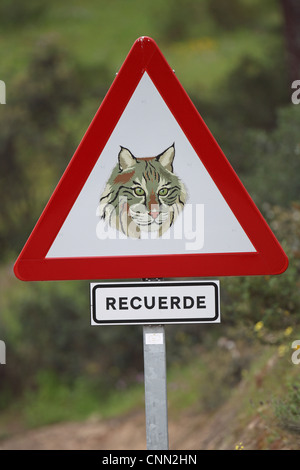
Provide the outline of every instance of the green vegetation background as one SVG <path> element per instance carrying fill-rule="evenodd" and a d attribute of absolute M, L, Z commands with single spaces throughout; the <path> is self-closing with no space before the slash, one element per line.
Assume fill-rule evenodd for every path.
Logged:
<path fill-rule="evenodd" d="M 284 275 L 272 277 L 227 278 L 221 280 L 222 323 L 218 325 L 167 326 L 167 346 L 169 381 L 178 385 L 184 379 L 189 385 L 186 390 L 177 385 L 170 391 L 170 410 L 175 413 L 186 406 L 194 406 L 200 411 L 214 410 L 234 393 L 235 387 L 258 367 L 262 357 L 278 356 L 278 367 L 265 390 L 274 394 L 269 414 L 276 417 L 279 429 L 300 429 L 300 415 L 295 403 L 299 402 L 297 368 L 290 360 L 292 340 L 300 338 L 299 318 L 300 222 L 300 107 L 291 103 L 291 72 L 282 3 L 276 0 L 164 0 L 131 0 L 41 1 L 2 0 L 0 6 L 0 79 L 6 82 L 7 104 L 0 107 L 0 337 L 6 344 L 7 364 L 0 367 L 0 427 L 3 434 L 12 413 L 28 426 L 37 426 L 61 420 L 85 418 L 91 414 L 111 415 L 143 402 L 143 375 L 142 333 L 140 327 L 119 327 L 91 328 L 89 324 L 89 284 L 85 282 L 22 283 L 13 277 L 12 268 L 14 262 L 124 60 L 134 41 L 145 34 L 156 41 L 205 121 L 289 256 L 291 265 Z M 262 393 L 251 389 L 248 399 L 254 400 Z"/>

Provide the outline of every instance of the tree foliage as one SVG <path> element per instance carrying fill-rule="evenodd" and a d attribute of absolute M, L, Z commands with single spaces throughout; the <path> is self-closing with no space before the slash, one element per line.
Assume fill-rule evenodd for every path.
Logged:
<path fill-rule="evenodd" d="M 29 234 L 74 151 L 82 136 L 74 135 L 74 115 L 79 114 L 82 101 L 95 92 L 95 82 L 91 80 L 91 86 L 83 87 L 83 80 L 87 77 L 80 67 L 76 65 L 70 56 L 60 45 L 55 35 L 42 36 L 35 46 L 27 70 L 17 78 L 11 87 L 12 91 L 9 104 L 0 115 L 0 197 L 2 202 L 0 208 L 0 260 L 8 259 L 22 248 L 22 243 Z M 99 80 L 96 86 L 99 93 L 98 100 L 103 95 L 103 83 L 107 78 L 105 69 L 100 69 Z"/>

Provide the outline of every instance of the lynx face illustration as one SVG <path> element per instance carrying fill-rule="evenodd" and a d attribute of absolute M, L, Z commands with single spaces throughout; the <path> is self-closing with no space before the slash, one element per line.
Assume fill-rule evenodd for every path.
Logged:
<path fill-rule="evenodd" d="M 173 171 L 173 162 L 175 155 L 175 145 L 173 144 L 162 153 L 156 156 L 148 158 L 137 158 L 127 149 L 122 146 L 118 156 L 118 163 L 113 170 L 111 175 L 101 196 L 97 210 L 97 215 L 103 219 L 112 227 L 131 238 L 141 238 L 141 232 L 157 232 L 158 237 L 170 228 L 183 208 L 186 201 L 186 191 L 183 184 Z"/>

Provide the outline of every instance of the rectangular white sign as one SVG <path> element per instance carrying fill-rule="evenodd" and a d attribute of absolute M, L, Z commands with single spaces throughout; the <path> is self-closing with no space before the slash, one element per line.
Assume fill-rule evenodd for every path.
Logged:
<path fill-rule="evenodd" d="M 118 324 L 145 324 L 188 323 L 220 323 L 220 306 L 219 281 L 208 280 L 206 281 L 166 281 L 156 282 L 90 283 L 91 303 L 91 325 Z"/>

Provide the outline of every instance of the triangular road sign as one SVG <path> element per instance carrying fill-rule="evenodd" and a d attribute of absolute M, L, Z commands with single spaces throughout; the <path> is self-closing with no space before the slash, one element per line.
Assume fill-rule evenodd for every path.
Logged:
<path fill-rule="evenodd" d="M 146 36 L 135 42 L 113 83 L 15 264 L 15 275 L 22 280 L 118 279 L 278 274 L 286 270 L 288 263 L 286 255 L 224 155 L 154 41 Z"/>

